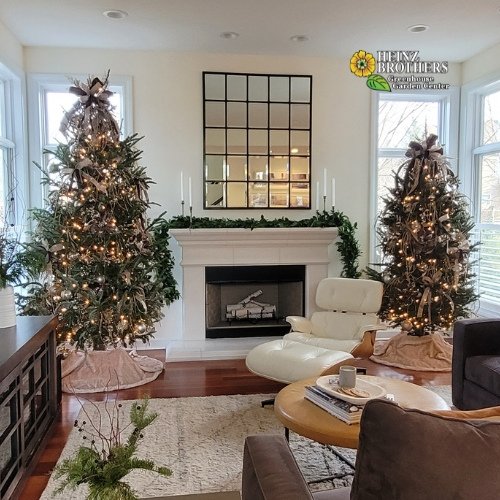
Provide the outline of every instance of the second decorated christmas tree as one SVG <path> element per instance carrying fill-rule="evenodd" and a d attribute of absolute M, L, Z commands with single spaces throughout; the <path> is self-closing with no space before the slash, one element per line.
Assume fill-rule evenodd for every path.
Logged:
<path fill-rule="evenodd" d="M 430 135 L 423 143 L 411 142 L 406 155 L 410 159 L 402 164 L 394 177 L 394 184 L 385 200 L 385 207 L 379 217 L 379 229 L 380 245 L 383 256 L 381 273 L 371 268 L 367 270 L 370 277 L 384 281 L 384 296 L 380 317 L 411 335 L 422 336 L 438 331 L 450 329 L 456 319 L 468 317 L 470 313 L 469 304 L 476 300 L 469 261 L 471 247 L 469 240 L 473 224 L 465 198 L 458 190 L 459 183 L 444 156 L 436 135 Z"/>

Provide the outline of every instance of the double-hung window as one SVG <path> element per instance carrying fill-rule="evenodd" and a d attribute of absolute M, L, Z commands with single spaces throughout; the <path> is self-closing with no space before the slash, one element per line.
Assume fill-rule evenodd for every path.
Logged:
<path fill-rule="evenodd" d="M 452 169 L 456 171 L 458 120 L 458 102 L 459 92 L 456 87 L 443 92 L 399 93 L 373 93 L 372 106 L 372 156 L 373 160 L 371 182 L 371 242 L 370 262 L 379 262 L 383 259 L 379 252 L 376 230 L 377 217 L 384 206 L 384 198 L 389 194 L 387 188 L 394 186 L 394 174 L 407 159 L 405 154 L 411 141 L 422 141 L 430 134 L 438 134 L 438 140 L 444 145 L 445 155 L 449 157 Z"/>
<path fill-rule="evenodd" d="M 25 163 L 24 120 L 23 77 L 22 72 L 11 69 L 0 61 L 0 227 L 10 227 L 13 231 L 22 232 L 21 226 L 26 214 L 25 200 L 28 189 L 27 184 Z"/>
<path fill-rule="evenodd" d="M 78 97 L 68 91 L 72 83 L 67 76 L 61 75 L 30 74 L 28 81 L 28 94 L 31 129 L 30 140 L 30 155 L 32 160 L 41 166 L 44 172 L 50 174 L 50 163 L 53 156 L 44 152 L 56 151 L 58 143 L 65 143 L 65 138 L 59 130 L 60 124 L 65 112 L 69 111 Z M 132 77 L 118 77 L 111 75 L 108 88 L 113 94 L 110 99 L 114 108 L 115 116 L 120 126 L 121 136 L 126 137 L 132 133 Z M 42 206 L 46 194 L 44 186 L 32 190 L 31 202 L 33 206 Z M 40 186 L 42 175 L 37 168 L 31 169 L 32 175 L 31 181 L 33 186 Z M 74 79 L 86 83 L 89 77 L 84 75 L 74 75 Z"/>
<path fill-rule="evenodd" d="M 480 242 L 476 257 L 476 279 L 480 296 L 480 315 L 497 315 L 500 311 L 500 288 L 498 284 L 500 277 L 500 73 L 491 78 L 463 86 L 462 103 L 462 135 L 460 173 L 464 180 L 465 193 L 470 197 L 475 221 L 475 240 Z"/>

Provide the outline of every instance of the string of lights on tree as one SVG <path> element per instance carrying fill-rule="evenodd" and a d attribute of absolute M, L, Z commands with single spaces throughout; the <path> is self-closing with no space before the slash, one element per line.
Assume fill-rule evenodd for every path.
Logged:
<path fill-rule="evenodd" d="M 59 318 L 58 341 L 75 344 L 80 348 L 102 349 L 112 345 L 132 343 L 139 338 L 145 342 L 153 335 L 155 322 L 162 318 L 162 307 L 178 297 L 174 278 L 159 267 L 169 257 L 167 237 L 158 239 L 152 229 L 156 223 L 148 221 L 146 213 L 150 206 L 148 191 L 151 180 L 139 163 L 142 152 L 136 147 L 140 138 L 135 134 L 120 141 L 118 126 L 109 99 L 112 93 L 107 90 L 108 78 L 104 79 L 92 78 L 86 84 L 75 80 L 69 91 L 79 97 L 76 103 L 64 116 L 60 129 L 67 140 L 67 144 L 59 144 L 50 163 L 46 181 L 49 185 L 48 207 L 33 210 L 32 215 L 36 228 L 26 252 L 25 261 L 31 263 L 31 274 L 41 278 L 27 287 L 28 292 L 22 299 L 24 314 L 57 314 Z"/>
<path fill-rule="evenodd" d="M 458 191 L 459 181 L 450 168 L 436 135 L 430 135 L 424 142 L 410 142 L 406 156 L 410 158 L 402 164 L 394 176 L 394 185 L 384 199 L 385 206 L 379 217 L 378 233 L 383 257 L 380 271 L 370 268 L 366 270 L 369 276 L 384 282 L 384 295 L 379 317 L 394 326 L 399 326 L 410 335 L 423 336 L 437 331 L 450 329 L 456 319 L 470 316 L 468 305 L 477 300 L 472 279 L 470 257 L 472 247 L 469 240 L 474 225 L 464 196 Z"/>

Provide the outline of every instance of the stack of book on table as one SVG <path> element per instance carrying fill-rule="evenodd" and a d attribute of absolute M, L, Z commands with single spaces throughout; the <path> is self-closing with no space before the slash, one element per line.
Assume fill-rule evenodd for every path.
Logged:
<path fill-rule="evenodd" d="M 306 386 L 305 398 L 321 408 L 349 425 L 359 423 L 364 405 L 355 404 L 345 401 L 327 393 L 317 386 Z"/>

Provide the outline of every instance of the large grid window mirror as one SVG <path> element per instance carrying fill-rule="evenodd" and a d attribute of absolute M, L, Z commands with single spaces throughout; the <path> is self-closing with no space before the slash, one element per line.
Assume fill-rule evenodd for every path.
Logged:
<path fill-rule="evenodd" d="M 273 75 L 203 72 L 204 121 L 204 209 L 286 208 L 295 209 L 309 209 L 311 196 L 311 121 L 312 75 Z"/>

